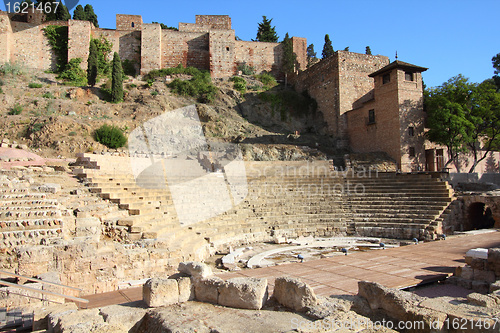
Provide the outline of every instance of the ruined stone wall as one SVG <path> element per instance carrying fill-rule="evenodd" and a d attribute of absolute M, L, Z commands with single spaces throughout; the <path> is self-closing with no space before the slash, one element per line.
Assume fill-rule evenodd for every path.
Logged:
<path fill-rule="evenodd" d="M 11 53 L 12 35 L 12 31 L 9 18 L 6 12 L 0 11 L 0 63 L 9 62 Z"/>
<path fill-rule="evenodd" d="M 210 69 L 209 51 L 209 35 L 205 32 L 179 32 L 171 30 L 162 30 L 162 68 L 175 67 L 181 63 L 184 67 L 191 66 L 195 67 L 199 69 L 208 70 Z"/>
<path fill-rule="evenodd" d="M 231 76 L 235 74 L 236 69 L 235 58 L 235 34 L 233 30 L 214 30 L 209 32 L 209 41 L 210 63 L 210 69 L 211 73 L 214 78 Z"/>
<path fill-rule="evenodd" d="M 305 38 L 297 37 L 293 37 L 291 38 L 293 47 L 293 51 L 297 56 L 296 62 L 298 66 L 297 70 L 305 70 L 307 67 L 307 39 Z"/>
<path fill-rule="evenodd" d="M 117 14 L 116 17 L 116 30 L 135 31 L 141 31 L 142 29 L 143 22 L 142 20 L 142 16 L 138 15 L 129 15 Z"/>
<path fill-rule="evenodd" d="M 300 73 L 291 80 L 295 85 L 295 89 L 300 92 L 307 90 L 310 96 L 316 100 L 318 104 L 318 110 L 322 113 L 327 124 L 328 132 L 332 135 L 337 136 L 338 132 L 339 102 L 339 82 L 338 57 L 335 55 L 330 58 L 323 60 L 313 66 L 306 71 Z"/>
<path fill-rule="evenodd" d="M 141 74 L 145 74 L 154 69 L 162 68 L 162 30 L 160 24 L 144 24 L 142 28 L 141 41 Z"/>
<path fill-rule="evenodd" d="M 69 20 L 68 45 L 68 60 L 76 58 L 82 58 L 81 68 L 87 69 L 87 63 L 89 51 L 91 32 L 93 24 L 87 21 Z"/>
<path fill-rule="evenodd" d="M 281 43 L 252 42 L 241 41 L 235 41 L 235 60 L 236 66 L 244 63 L 255 68 L 257 74 L 263 71 L 271 72 L 274 76 L 280 77 L 280 70 L 282 59 L 282 55 L 283 49 Z"/>

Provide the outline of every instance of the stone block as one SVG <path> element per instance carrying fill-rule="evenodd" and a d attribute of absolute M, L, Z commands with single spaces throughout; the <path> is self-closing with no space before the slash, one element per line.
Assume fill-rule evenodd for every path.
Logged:
<path fill-rule="evenodd" d="M 489 289 L 490 283 L 483 281 L 477 280 L 479 281 L 472 281 L 472 287 L 471 289 L 479 293 L 483 293 L 484 294 L 488 293 Z"/>
<path fill-rule="evenodd" d="M 219 289 L 223 287 L 225 283 L 221 278 L 213 276 L 215 277 L 209 277 L 205 279 L 193 279 L 196 300 L 203 302 L 208 302 L 218 304 L 219 294 Z"/>
<path fill-rule="evenodd" d="M 213 275 L 211 268 L 207 265 L 203 263 L 191 261 L 192 262 L 183 262 L 179 263 L 178 270 L 180 272 L 188 275 L 195 278 L 199 278 L 203 279 L 208 278 L 208 277 Z"/>
<path fill-rule="evenodd" d="M 104 320 L 102 316 L 99 315 L 99 309 L 89 309 L 76 311 L 75 310 L 54 314 L 50 314 L 48 318 L 48 332 L 58 333 L 61 332 L 75 332 L 74 326 L 84 323 L 87 325 L 103 324 Z"/>
<path fill-rule="evenodd" d="M 179 290 L 177 281 L 173 279 L 166 279 L 154 278 L 148 280 L 143 287 L 143 301 L 150 307 L 157 307 L 169 305 L 173 304 L 178 303 L 179 299 Z"/>
<path fill-rule="evenodd" d="M 408 320 L 408 313 L 413 309 L 417 307 L 422 298 L 411 293 L 385 287 L 378 283 L 363 281 L 358 281 L 358 296 L 364 297 L 368 302 L 372 310 L 383 309 L 391 317 L 400 320 Z"/>
<path fill-rule="evenodd" d="M 61 190 L 61 186 L 60 184 L 56 184 L 48 183 L 41 186 L 40 187 L 40 191 L 54 194 L 60 191 Z M 51 170 L 53 170 L 52 168 Z"/>
<path fill-rule="evenodd" d="M 249 278 L 241 277 L 239 278 L 234 278 L 227 280 L 225 284 L 220 288 L 218 304 L 229 307 L 260 310 L 268 299 L 268 290 L 267 279 L 261 278 Z"/>
<path fill-rule="evenodd" d="M 484 270 L 474 269 L 474 278 L 472 278 L 476 281 L 485 281 L 489 283 L 492 283 L 496 281 L 495 273 L 492 271 Z"/>
<path fill-rule="evenodd" d="M 194 286 L 191 281 L 192 280 L 188 277 L 181 277 L 177 279 L 179 291 L 179 303 L 190 301 L 195 299 L 195 293 Z"/>
<path fill-rule="evenodd" d="M 472 293 L 468 295 L 467 294 L 467 299 L 470 304 L 492 308 L 490 307 L 495 307 L 498 305 L 497 300 L 495 297 L 490 297 L 492 296 L 485 295 L 478 293 Z"/>
<path fill-rule="evenodd" d="M 100 309 L 100 314 L 103 318 L 105 322 L 111 325 L 121 325 L 127 333 L 128 332 L 133 331 L 134 327 L 139 327 L 147 311 L 146 309 L 136 306 L 112 305 L 111 306 L 107 306 Z"/>
<path fill-rule="evenodd" d="M 49 314 L 54 314 L 62 312 L 73 311 L 78 310 L 78 306 L 72 302 L 60 304 L 44 306 L 40 307 L 35 307 L 33 310 L 33 331 L 44 330 L 48 329 L 48 318 Z"/>
<path fill-rule="evenodd" d="M 300 280 L 300 279 L 288 277 L 278 277 L 275 281 L 275 285 L 273 294 L 273 298 L 282 305 L 297 311 L 306 311 L 308 307 L 313 306 L 317 304 L 317 298 L 312 288 Z"/>
<path fill-rule="evenodd" d="M 500 279 L 499 281 L 495 281 L 495 282 L 490 284 L 490 288 L 489 291 L 490 293 L 494 293 L 495 291 L 500 290 Z"/>
<path fill-rule="evenodd" d="M 456 268 L 455 272 L 455 276 L 459 277 L 463 279 L 472 280 L 474 276 L 474 271 L 471 266 L 465 265 L 467 266 L 460 266 Z"/>

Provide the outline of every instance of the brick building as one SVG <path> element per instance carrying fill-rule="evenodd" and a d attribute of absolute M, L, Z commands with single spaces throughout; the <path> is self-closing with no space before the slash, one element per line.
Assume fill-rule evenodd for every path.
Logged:
<path fill-rule="evenodd" d="M 306 71 L 299 73 L 295 80 L 296 88 L 300 91 L 307 90 L 309 94 L 317 100 L 319 109 L 323 113 L 330 134 L 338 138 L 338 146 L 349 147 L 355 152 L 385 152 L 397 162 L 399 168 L 405 172 L 425 169 L 424 122 L 422 79 L 421 73 L 427 69 L 396 60 L 390 64 L 388 57 L 360 54 L 344 51 L 337 51 L 332 57 L 321 61 Z"/>

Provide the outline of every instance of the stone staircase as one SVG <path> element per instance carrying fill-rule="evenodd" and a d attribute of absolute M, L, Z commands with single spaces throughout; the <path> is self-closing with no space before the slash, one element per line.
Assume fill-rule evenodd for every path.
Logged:
<path fill-rule="evenodd" d="M 44 243 L 49 243 L 53 240 L 62 238 L 63 220 L 63 216 L 60 205 L 57 199 L 51 197 L 50 193 L 45 192 L 37 186 L 33 186 L 27 181 L 12 179 L 5 175 L 0 175 L 0 251 L 8 252 L 12 248 L 22 245 L 38 245 Z"/>
<path fill-rule="evenodd" d="M 278 162 L 247 163 L 247 174 L 248 194 L 242 202 L 220 214 L 189 225 L 181 225 L 177 214 L 178 210 L 195 209 L 197 201 L 190 197 L 175 198 L 169 188 L 145 188 L 148 184 L 154 187 L 156 179 L 141 179 L 140 187 L 127 167 L 129 161 L 124 157 L 81 155 L 82 165 L 96 162 L 100 169 L 75 169 L 77 175 L 86 182 L 92 191 L 102 197 L 118 204 L 121 209 L 127 210 L 129 216 L 116 221 L 116 228 L 127 228 L 130 241 L 151 239 L 165 241 L 172 250 L 178 250 L 185 255 L 185 259 L 200 259 L 225 246 L 271 240 L 276 237 L 321 236 L 349 235 L 409 239 L 431 239 L 436 237 L 452 197 L 451 187 L 446 183 L 425 174 L 412 175 L 391 173 L 380 173 L 367 176 L 348 172 L 344 174 L 331 171 L 327 162 L 322 162 L 324 167 L 301 175 L 287 174 L 294 168 L 286 168 Z M 215 197 L 219 194 L 216 188 L 211 186 L 203 190 Z M 268 171 L 273 168 L 286 170 L 285 175 Z M 169 179 L 169 184 L 185 181 L 180 179 Z"/>

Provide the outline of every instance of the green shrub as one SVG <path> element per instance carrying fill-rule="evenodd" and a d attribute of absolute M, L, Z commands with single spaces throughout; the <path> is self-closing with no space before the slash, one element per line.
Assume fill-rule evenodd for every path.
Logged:
<path fill-rule="evenodd" d="M 301 94 L 291 90 L 287 90 L 274 93 L 266 92 L 259 93 L 259 98 L 263 101 L 271 104 L 273 111 L 278 110 L 281 116 L 281 120 L 285 121 L 287 117 L 287 113 L 297 116 L 305 115 L 311 113 L 315 113 L 317 109 L 317 102 L 305 92 Z"/>
<path fill-rule="evenodd" d="M 40 83 L 29 83 L 29 88 L 41 88 L 44 86 Z"/>
<path fill-rule="evenodd" d="M 234 76 L 229 79 L 235 84 L 233 84 L 233 88 L 243 94 L 246 92 L 247 88 L 246 84 L 246 80 L 242 78 L 237 76 Z"/>
<path fill-rule="evenodd" d="M 78 58 L 74 58 L 69 61 L 64 70 L 57 78 L 62 79 L 72 85 L 79 86 L 83 86 L 87 84 L 87 73 L 82 69 L 80 65 L 83 59 Z"/>
<path fill-rule="evenodd" d="M 4 86 L 4 84 L 5 84 L 3 80 L 0 79 L 0 86 Z"/>
<path fill-rule="evenodd" d="M 189 80 L 174 79 L 168 86 L 173 92 L 181 95 L 195 97 L 200 103 L 208 103 L 213 101 L 217 95 L 218 89 L 212 84 L 210 74 L 208 71 L 202 71 L 192 67 L 185 68 L 181 65 L 177 66 L 178 67 L 151 71 L 148 75 L 149 79 L 154 79 L 154 78 L 168 75 L 181 74 L 191 75 L 193 77 Z"/>
<path fill-rule="evenodd" d="M 67 134 L 70 136 L 75 136 L 78 134 L 74 131 L 72 131 Z"/>
<path fill-rule="evenodd" d="M 0 73 L 4 75 L 10 74 L 14 76 L 24 75 L 24 70 L 19 64 L 15 63 L 13 63 L 9 61 L 0 66 Z"/>
<path fill-rule="evenodd" d="M 23 112 L 23 107 L 21 105 L 17 104 L 7 113 L 10 115 L 17 115 L 21 114 L 22 110 Z"/>
<path fill-rule="evenodd" d="M 273 87 L 277 85 L 277 81 L 276 80 L 271 74 L 267 73 L 264 72 L 255 76 L 255 78 L 261 82 L 268 88 L 269 88 Z"/>
<path fill-rule="evenodd" d="M 127 59 L 126 59 L 122 61 L 123 74 L 130 76 L 135 77 L 137 76 L 137 72 L 135 64 L 136 63 L 135 61 L 131 61 Z"/>
<path fill-rule="evenodd" d="M 243 75 L 254 75 L 255 73 L 255 68 L 246 64 L 247 63 L 242 63 L 237 66 L 237 70 L 242 72 Z"/>
<path fill-rule="evenodd" d="M 177 67 L 167 68 L 157 70 L 157 69 L 150 71 L 149 73 L 144 76 L 144 80 L 153 80 L 159 77 L 163 77 L 168 75 L 183 74 L 194 76 L 198 75 L 203 72 L 201 71 L 196 68 L 192 67 L 188 67 L 184 68 L 182 64 L 179 64 Z"/>
<path fill-rule="evenodd" d="M 104 125 L 95 131 L 94 135 L 96 141 L 108 147 L 109 148 L 114 149 L 122 147 L 126 144 L 127 140 L 121 129 L 115 126 Z"/>
<path fill-rule="evenodd" d="M 160 93 L 156 90 L 152 90 L 154 91 L 151 91 L 151 95 L 154 96 L 156 96 Z"/>
<path fill-rule="evenodd" d="M 137 84 L 129 84 L 126 86 L 130 89 L 136 88 L 137 86 Z"/>
<path fill-rule="evenodd" d="M 61 26 L 49 25 L 43 29 L 44 33 L 48 40 L 56 56 L 56 72 L 58 73 L 62 72 L 65 68 L 68 62 L 68 31 L 69 31 L 67 26 Z"/>
<path fill-rule="evenodd" d="M 0 86 L 0 94 L 3 94 L 4 93 L 2 88 Z"/>
<path fill-rule="evenodd" d="M 154 80 L 152 79 L 148 79 L 146 82 L 147 87 L 152 87 L 154 83 Z"/>
<path fill-rule="evenodd" d="M 42 97 L 48 99 L 55 99 L 55 97 L 51 92 L 47 92 L 43 94 Z"/>

